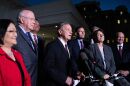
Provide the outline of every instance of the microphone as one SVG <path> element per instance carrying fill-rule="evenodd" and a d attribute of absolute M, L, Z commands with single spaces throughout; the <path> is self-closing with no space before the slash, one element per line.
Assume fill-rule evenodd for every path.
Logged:
<path fill-rule="evenodd" d="M 89 79 L 90 79 L 90 83 L 99 82 L 101 80 L 98 80 L 94 79 L 94 77 L 92 71 L 93 67 L 96 62 L 92 60 L 93 56 L 92 51 L 91 53 L 88 49 L 84 49 L 84 51 L 81 51 L 80 54 L 81 59 L 84 61 L 85 65 L 88 69 L 89 75 L 84 78 Z M 97 67 L 96 70 L 99 70 Z M 91 58 L 91 59 L 90 60 L 90 58 Z M 90 65 L 91 65 L 91 66 L 90 67 Z M 92 68 L 91 69 L 91 67 L 92 67 Z"/>
<path fill-rule="evenodd" d="M 88 60 L 88 57 L 85 52 L 81 52 L 80 55 L 83 61 L 84 60 Z"/>
<path fill-rule="evenodd" d="M 89 62 L 89 59 L 85 52 L 81 52 L 80 55 L 81 58 L 84 62 L 86 67 L 87 67 L 89 73 L 89 77 L 90 79 L 92 75 L 93 77 L 92 72 L 90 66 L 88 62 Z"/>

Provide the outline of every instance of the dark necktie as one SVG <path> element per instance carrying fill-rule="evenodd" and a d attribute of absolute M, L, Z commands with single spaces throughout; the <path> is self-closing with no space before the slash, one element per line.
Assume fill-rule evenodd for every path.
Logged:
<path fill-rule="evenodd" d="M 68 53 L 68 47 L 66 43 L 65 45 L 65 49 Z"/>
<path fill-rule="evenodd" d="M 34 43 L 33 45 L 32 39 L 30 33 L 31 32 L 27 32 L 26 34 L 31 45 L 34 50 L 35 50 Z"/>
<path fill-rule="evenodd" d="M 31 39 L 30 33 L 28 31 L 26 34 L 28 39 L 30 43 L 32 42 Z"/>
<path fill-rule="evenodd" d="M 121 58 L 122 56 L 122 46 L 119 46 L 119 51 Z"/>
<path fill-rule="evenodd" d="M 33 35 L 34 39 L 34 43 L 37 48 L 37 40 L 36 35 Z"/>
<path fill-rule="evenodd" d="M 70 59 L 70 54 L 68 48 L 68 46 L 69 45 L 65 44 L 65 49 L 69 56 Z"/>
<path fill-rule="evenodd" d="M 83 41 L 80 41 L 81 49 L 85 48 L 84 47 Z"/>
<path fill-rule="evenodd" d="M 65 44 L 65 49 L 67 52 L 69 56 L 69 59 L 67 61 L 67 73 L 70 77 L 71 73 L 71 65 L 70 56 L 67 44 Z"/>

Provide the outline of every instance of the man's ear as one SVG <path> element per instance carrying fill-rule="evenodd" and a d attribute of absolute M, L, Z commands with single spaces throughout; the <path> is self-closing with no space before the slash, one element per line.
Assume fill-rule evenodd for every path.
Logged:
<path fill-rule="evenodd" d="M 23 23 L 23 18 L 21 17 L 19 17 L 19 22 L 22 23 Z"/>
<path fill-rule="evenodd" d="M 62 31 L 60 28 L 58 31 L 59 35 L 61 35 Z"/>

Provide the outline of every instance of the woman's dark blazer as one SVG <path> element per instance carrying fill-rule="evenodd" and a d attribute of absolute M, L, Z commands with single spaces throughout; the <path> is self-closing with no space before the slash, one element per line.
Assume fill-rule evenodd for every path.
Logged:
<path fill-rule="evenodd" d="M 92 55 L 88 57 L 92 60 L 92 61 L 95 67 L 93 69 L 94 74 L 97 76 L 101 78 L 103 78 L 104 74 L 110 74 L 110 75 L 114 74 L 116 69 L 113 55 L 112 51 L 110 47 L 104 44 L 103 45 L 104 56 L 106 65 L 106 69 L 104 69 L 104 66 L 101 53 L 99 49 L 97 44 L 95 43 L 96 44 L 91 44 L 89 47 L 89 51 L 90 51 Z"/>

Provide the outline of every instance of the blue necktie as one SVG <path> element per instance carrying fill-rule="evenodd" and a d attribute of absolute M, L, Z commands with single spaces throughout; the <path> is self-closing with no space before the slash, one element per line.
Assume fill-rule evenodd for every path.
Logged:
<path fill-rule="evenodd" d="M 27 32 L 26 34 L 31 45 L 34 50 L 35 50 L 35 48 L 33 44 L 32 39 L 30 33 L 31 32 Z"/>
<path fill-rule="evenodd" d="M 81 49 L 85 48 L 84 47 L 83 41 L 80 41 Z"/>

